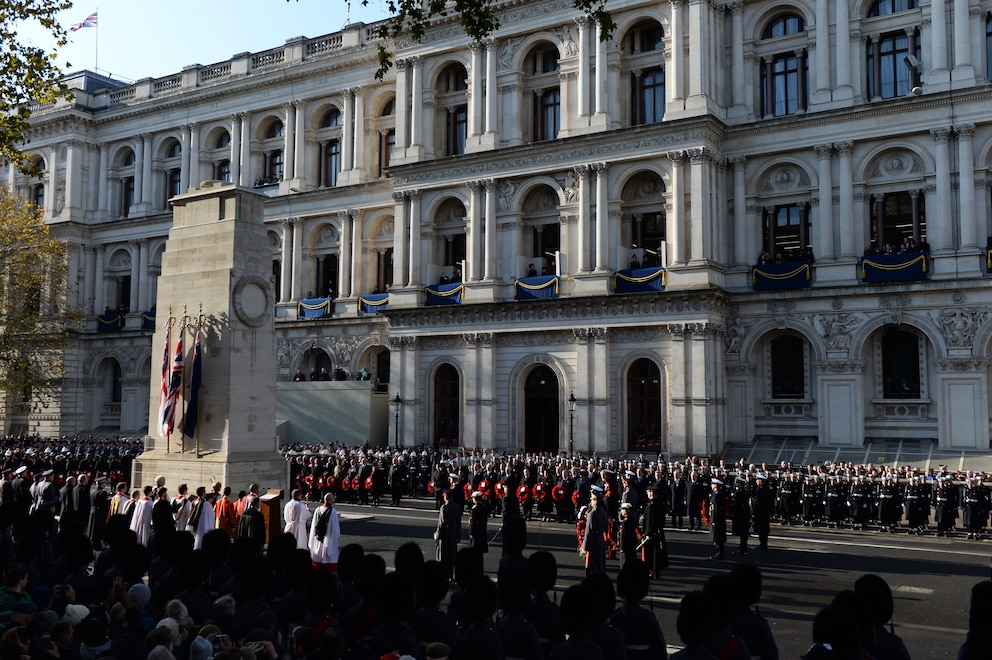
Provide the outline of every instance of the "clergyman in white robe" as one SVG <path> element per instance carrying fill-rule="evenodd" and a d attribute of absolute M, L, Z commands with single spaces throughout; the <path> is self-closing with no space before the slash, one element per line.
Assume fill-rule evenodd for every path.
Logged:
<path fill-rule="evenodd" d="M 332 493 L 326 493 L 323 504 L 314 515 L 309 535 L 308 546 L 315 569 L 336 572 L 338 559 L 338 547 L 340 532 L 338 513 L 333 507 L 334 497 Z"/>
<path fill-rule="evenodd" d="M 309 548 L 308 523 L 313 515 L 306 503 L 302 501 L 302 494 L 299 489 L 295 489 L 290 500 L 285 505 L 283 514 L 286 522 L 284 532 L 292 534 L 296 540 L 296 548 Z"/>
<path fill-rule="evenodd" d="M 135 503 L 130 525 L 130 529 L 136 533 L 138 542 L 148 548 L 152 532 L 151 518 L 153 502 L 148 492 L 143 497 Z"/>

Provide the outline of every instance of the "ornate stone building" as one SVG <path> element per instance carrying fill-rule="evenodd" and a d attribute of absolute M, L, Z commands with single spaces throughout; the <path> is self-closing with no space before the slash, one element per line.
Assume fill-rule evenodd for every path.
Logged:
<path fill-rule="evenodd" d="M 210 178 L 234 182 L 264 195 L 273 266 L 280 380 L 322 369 L 354 379 L 364 368 L 391 400 L 400 397 L 395 430 L 404 444 L 449 442 L 502 449 L 697 452 L 797 439 L 827 450 L 876 442 L 967 450 L 989 449 L 991 320 L 989 167 L 992 162 L 992 1 L 982 0 L 613 1 L 609 5 L 617 27 L 611 40 L 598 40 L 599 25 L 576 13 L 570 0 L 506 2 L 499 31 L 483 43 L 468 43 L 456 19 L 436 23 L 419 43 L 395 43 L 395 66 L 379 81 L 373 31 L 361 23 L 319 38 L 296 38 L 267 51 L 128 85 L 85 72 L 70 76 L 75 102 L 37 109 L 29 146 L 45 177 L 34 181 L 8 171 L 11 189 L 36 200 L 71 249 L 77 301 L 92 319 L 71 355 L 60 401 L 24 414 L 7 409 L 6 427 L 59 435 L 96 429 L 143 432 L 160 354 L 141 325 L 154 303 L 172 196 Z"/>

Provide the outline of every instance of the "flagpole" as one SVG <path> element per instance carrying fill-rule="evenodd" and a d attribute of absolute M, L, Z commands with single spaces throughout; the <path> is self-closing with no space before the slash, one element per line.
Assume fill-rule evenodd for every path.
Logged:
<path fill-rule="evenodd" d="M 99 22 L 97 22 L 95 37 L 94 58 L 94 67 L 95 71 L 99 72 L 98 61 L 98 54 L 99 32 Z M 98 17 L 98 5 L 96 13 Z"/>
<path fill-rule="evenodd" d="M 201 405 L 198 402 L 196 413 L 196 417 L 194 430 L 194 434 L 196 457 L 200 459 L 200 453 L 201 449 L 200 444 L 200 428 L 199 421 Z M 198 337 L 202 326 L 203 313 L 202 315 L 202 301 L 199 307 L 199 311 L 197 323 L 197 335 Z M 201 374 L 202 374 L 202 362 L 203 358 L 202 353 L 202 347 L 201 345 L 199 354 Z M 195 346 L 193 350 L 197 350 Z"/>
<path fill-rule="evenodd" d="M 187 314 L 187 308 L 184 304 L 183 311 L 183 317 L 180 332 L 181 338 L 184 334 L 190 324 L 190 320 Z M 180 427 L 180 453 L 185 453 L 185 429 Z M 186 386 L 186 369 L 184 368 L 182 375 L 182 380 L 179 387 L 181 396 Z M 185 423 L 186 410 L 188 395 L 183 398 L 183 413 L 181 418 Z M 185 355 L 183 361 L 185 364 Z"/>

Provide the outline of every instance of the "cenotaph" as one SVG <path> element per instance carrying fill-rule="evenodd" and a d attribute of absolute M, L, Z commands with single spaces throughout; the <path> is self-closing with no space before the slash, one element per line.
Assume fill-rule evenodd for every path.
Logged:
<path fill-rule="evenodd" d="M 182 482 L 192 490 L 201 485 L 209 487 L 218 480 L 236 492 L 257 482 L 263 494 L 267 488 L 286 489 L 289 469 L 278 449 L 275 427 L 277 371 L 274 326 L 274 288 L 271 279 L 271 252 L 262 218 L 263 197 L 231 184 L 208 180 L 199 187 L 172 199 L 174 212 L 158 283 L 156 331 L 154 335 L 148 435 L 145 440 L 146 450 L 134 462 L 132 488 L 153 484 L 157 475 L 164 475 L 171 492 Z M 171 370 L 180 330 L 184 326 L 185 379 L 172 434 L 164 437 L 159 417 L 162 354 L 170 316 L 173 320 L 168 361 Z M 198 391 L 197 425 L 193 437 L 184 437 L 182 419 L 188 403 L 194 339 L 199 316 L 201 326 L 202 386 Z"/>

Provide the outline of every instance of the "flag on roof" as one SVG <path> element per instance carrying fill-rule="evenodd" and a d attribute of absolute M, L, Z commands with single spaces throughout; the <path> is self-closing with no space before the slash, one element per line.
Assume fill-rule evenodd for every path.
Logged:
<path fill-rule="evenodd" d="M 81 29 L 89 27 L 98 28 L 98 11 L 95 11 L 89 15 L 81 22 L 71 25 L 68 29 L 69 33 L 75 32 Z"/>

